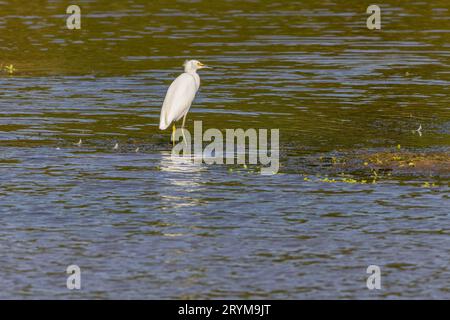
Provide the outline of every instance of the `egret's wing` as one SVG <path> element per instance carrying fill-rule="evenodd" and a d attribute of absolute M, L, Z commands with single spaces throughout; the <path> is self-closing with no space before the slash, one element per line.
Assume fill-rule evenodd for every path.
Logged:
<path fill-rule="evenodd" d="M 197 90 L 195 79 L 191 74 L 183 73 L 173 81 L 168 90 L 162 107 L 160 121 L 160 129 L 164 130 L 169 126 L 171 122 L 179 120 L 189 109 L 195 97 Z"/>

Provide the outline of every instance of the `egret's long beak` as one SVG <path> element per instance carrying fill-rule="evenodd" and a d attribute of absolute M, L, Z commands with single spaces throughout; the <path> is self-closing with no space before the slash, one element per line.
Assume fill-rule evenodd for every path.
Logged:
<path fill-rule="evenodd" d="M 208 66 L 200 62 L 199 61 L 198 66 L 202 69 L 207 68 L 211 69 L 212 68 Z"/>

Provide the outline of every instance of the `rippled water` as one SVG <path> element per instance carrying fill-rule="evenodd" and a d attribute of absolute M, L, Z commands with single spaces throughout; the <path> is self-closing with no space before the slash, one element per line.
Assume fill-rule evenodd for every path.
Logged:
<path fill-rule="evenodd" d="M 321 155 L 391 148 L 398 145 L 407 150 L 448 152 L 450 143 L 449 50 L 450 15 L 447 1 L 417 2 L 390 1 L 382 5 L 382 31 L 371 31 L 366 28 L 366 4 L 353 1 L 296 2 L 286 1 L 168 1 L 78 2 L 82 9 L 82 30 L 70 31 L 65 28 L 65 3 L 61 1 L 0 1 L 0 64 L 13 64 L 17 70 L 13 75 L 0 74 L 0 298 L 441 298 L 450 298 L 449 192 L 448 171 L 433 177 L 425 173 L 409 176 L 385 177 L 374 184 L 323 183 L 328 172 L 316 162 Z M 281 174 L 266 177 L 244 166 L 199 165 L 170 159 L 169 133 L 157 129 L 160 108 L 166 89 L 186 58 L 197 58 L 215 68 L 201 72 L 202 88 L 188 117 L 188 129 L 193 127 L 193 120 L 202 120 L 204 128 L 280 128 Z M 366 287 L 366 267 L 372 263 L 382 267 L 382 291 L 369 291 Z M 66 266 L 77 263 L 82 269 L 82 291 L 66 290 Z M 411 131 L 423 126 L 422 137 Z M 423 182 L 436 183 L 434 188 L 423 187 Z"/>

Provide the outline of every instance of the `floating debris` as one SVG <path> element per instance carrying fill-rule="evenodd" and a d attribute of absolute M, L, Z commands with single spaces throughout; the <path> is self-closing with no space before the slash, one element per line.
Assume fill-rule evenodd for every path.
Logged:
<path fill-rule="evenodd" d="M 429 188 L 436 187 L 436 184 L 434 183 L 424 182 L 426 183 L 422 184 L 422 187 L 425 188 Z"/>
<path fill-rule="evenodd" d="M 180 233 L 164 233 L 163 235 L 167 237 L 177 237 L 184 236 L 184 234 Z"/>
<path fill-rule="evenodd" d="M 12 64 L 5 66 L 4 69 L 7 73 L 11 75 L 12 74 L 16 71 L 17 71 Z"/>
<path fill-rule="evenodd" d="M 333 178 L 325 177 L 323 178 L 317 177 L 317 180 L 312 180 L 308 177 L 304 177 L 304 181 L 320 182 L 322 183 L 337 184 L 341 183 L 350 184 L 366 184 L 369 182 L 366 179 L 358 180 L 354 178 L 343 177 L 341 178 Z M 372 185 L 376 183 L 376 178 L 375 177 L 372 181 Z"/>
<path fill-rule="evenodd" d="M 117 142 L 113 148 L 113 150 L 118 150 L 119 149 L 119 145 Z"/>
<path fill-rule="evenodd" d="M 78 143 L 74 144 L 77 145 L 79 148 L 82 144 L 82 139 L 80 139 Z"/>
<path fill-rule="evenodd" d="M 421 124 L 420 124 L 418 129 L 414 130 L 413 129 L 413 133 L 418 133 L 421 138 L 422 136 L 422 128 Z"/>

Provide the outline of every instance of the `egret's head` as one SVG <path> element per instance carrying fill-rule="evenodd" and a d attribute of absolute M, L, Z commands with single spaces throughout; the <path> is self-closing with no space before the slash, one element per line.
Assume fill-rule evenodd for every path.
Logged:
<path fill-rule="evenodd" d="M 197 60 L 186 60 L 184 64 L 185 73 L 186 72 L 192 72 L 200 69 L 207 68 L 208 68 L 207 66 Z"/>

